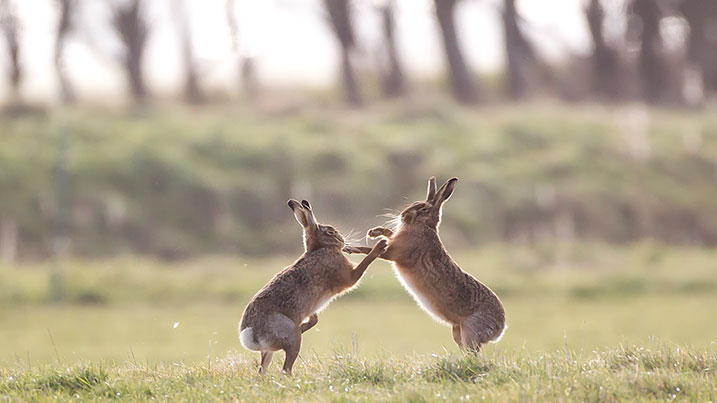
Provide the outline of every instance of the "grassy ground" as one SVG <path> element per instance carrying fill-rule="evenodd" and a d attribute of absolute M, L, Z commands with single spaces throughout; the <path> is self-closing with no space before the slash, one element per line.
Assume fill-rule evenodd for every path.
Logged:
<path fill-rule="evenodd" d="M 143 365 L 131 361 L 123 364 L 105 363 L 85 363 L 68 367 L 48 366 L 28 369 L 12 368 L 0 369 L 0 396 L 7 400 L 114 400 L 206 401 L 210 400 L 271 401 L 449 401 L 511 400 L 516 401 L 675 401 L 713 401 L 717 396 L 715 389 L 717 356 L 714 349 L 688 349 L 652 343 L 646 347 L 620 347 L 608 350 L 579 353 L 566 349 L 545 354 L 490 352 L 477 357 L 455 354 L 431 356 L 384 356 L 380 358 L 364 359 L 352 353 L 340 352 L 330 355 L 311 355 L 301 360 L 296 367 L 297 375 L 291 378 L 274 373 L 264 377 L 258 376 L 253 365 L 242 356 L 231 356 L 196 365 L 169 364 Z"/>
<path fill-rule="evenodd" d="M 174 265 L 136 258 L 63 262 L 65 302 L 50 304 L 47 291 L 51 264 L 0 266 L 0 401 L 86 398 L 102 400 L 113 398 L 175 400 L 355 400 L 500 400 L 715 400 L 715 363 L 717 359 L 717 322 L 710 319 L 717 304 L 717 273 L 714 269 L 715 251 L 705 249 L 677 248 L 647 243 L 623 248 L 581 244 L 529 249 L 497 245 L 455 255 L 461 265 L 493 288 L 505 302 L 509 328 L 501 343 L 488 345 L 478 358 L 464 357 L 453 344 L 449 329 L 436 323 L 418 309 L 393 276 L 390 266 L 382 261 L 372 265 L 358 290 L 336 301 L 320 315 L 318 327 L 305 334 L 302 353 L 291 380 L 278 374 L 283 355 L 276 356 L 270 376 L 262 379 L 254 375 L 258 354 L 246 352 L 238 343 L 235 327 L 250 296 L 291 258 L 256 259 L 205 258 Z"/>
<path fill-rule="evenodd" d="M 214 253 L 266 256 L 290 252 L 297 238 L 292 231 L 296 225 L 284 202 L 289 196 L 310 199 L 319 218 L 344 230 L 354 227 L 361 232 L 383 221 L 374 217 L 386 208 L 399 209 L 424 194 L 426 178 L 434 174 L 441 180 L 457 175 L 461 181 L 444 217 L 443 235 L 464 247 L 500 241 L 541 242 L 574 238 L 626 243 L 653 237 L 669 243 L 717 245 L 717 125 L 717 105 L 698 111 L 671 111 L 628 105 L 609 107 L 532 103 L 507 107 L 502 105 L 467 109 L 447 103 L 428 100 L 414 104 L 381 104 L 353 111 L 324 107 L 257 113 L 233 106 L 199 109 L 161 108 L 130 112 L 88 110 L 84 109 L 0 119 L 0 226 L 17 227 L 17 253 L 22 259 L 52 256 L 53 241 L 50 229 L 57 218 L 56 176 L 59 156 L 66 150 L 68 215 L 74 255 L 98 258 L 136 252 L 177 259 Z"/>

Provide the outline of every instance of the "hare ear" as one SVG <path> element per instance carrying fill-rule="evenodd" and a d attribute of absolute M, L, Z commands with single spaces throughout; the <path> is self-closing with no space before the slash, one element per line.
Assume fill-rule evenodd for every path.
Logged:
<path fill-rule="evenodd" d="M 435 197 L 436 193 L 436 181 L 435 176 L 432 176 L 428 181 L 427 194 L 426 201 L 428 202 L 432 202 Z"/>
<path fill-rule="evenodd" d="M 287 203 L 293 212 L 296 219 L 302 227 L 307 228 L 310 222 L 304 209 L 300 203 L 294 199 L 290 199 Z"/>
<path fill-rule="evenodd" d="M 445 182 L 438 190 L 436 196 L 436 203 L 433 204 L 441 205 L 450 198 L 455 188 L 457 181 L 458 183 L 458 178 L 454 177 Z"/>
<path fill-rule="evenodd" d="M 302 200 L 301 204 L 305 210 L 306 212 L 307 217 L 309 221 L 312 225 L 316 226 L 318 225 L 313 213 L 312 207 L 311 206 L 307 200 Z"/>

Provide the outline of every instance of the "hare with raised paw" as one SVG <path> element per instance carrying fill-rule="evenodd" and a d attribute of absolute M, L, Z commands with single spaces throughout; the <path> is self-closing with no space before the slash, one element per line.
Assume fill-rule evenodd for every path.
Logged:
<path fill-rule="evenodd" d="M 401 212 L 400 220 L 395 231 L 384 227 L 376 227 L 367 232 L 368 237 L 384 237 L 389 239 L 388 249 L 380 258 L 392 261 L 396 275 L 421 308 L 438 321 L 452 326 L 453 337 L 456 343 L 464 350 L 478 352 L 484 343 L 498 341 L 506 329 L 504 307 L 495 293 L 468 273 L 464 272 L 448 253 L 439 237 L 438 231 L 443 205 L 452 194 L 458 179 L 453 177 L 447 181 L 436 191 L 435 177 L 429 179 L 426 201 L 415 201 Z M 349 253 L 370 253 L 372 248 L 347 246 L 344 250 Z"/>
<path fill-rule="evenodd" d="M 241 344 L 247 349 L 261 352 L 260 374 L 265 373 L 274 353 L 279 350 L 284 350 L 286 355 L 282 372 L 290 375 L 301 346 L 302 333 L 310 329 L 318 323 L 317 314 L 335 298 L 355 286 L 371 262 L 386 250 L 387 240 L 381 240 L 369 251 L 367 256 L 355 267 L 341 252 L 345 245 L 344 239 L 334 227 L 317 223 L 309 203 L 305 199 L 301 203 L 292 199 L 287 202 L 303 229 L 305 252 L 296 262 L 279 273 L 255 295 L 246 308 L 239 326 L 239 336 Z"/>

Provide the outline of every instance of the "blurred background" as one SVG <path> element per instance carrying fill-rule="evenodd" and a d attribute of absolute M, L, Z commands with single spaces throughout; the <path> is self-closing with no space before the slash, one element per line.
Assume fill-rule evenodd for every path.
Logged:
<path fill-rule="evenodd" d="M 235 331 L 245 304 L 263 284 L 302 253 L 301 231 L 285 203 L 289 197 L 311 200 L 320 222 L 333 224 L 356 243 L 365 243 L 363 233 L 412 201 L 424 198 L 427 177 L 460 177 L 457 190 L 444 209 L 441 237 L 460 265 L 495 290 L 506 304 L 509 329 L 503 342 L 488 349 L 535 352 L 559 348 L 589 349 L 656 340 L 714 348 L 717 324 L 706 319 L 717 306 L 717 5 L 714 0 L 241 0 L 0 0 L 0 363 L 11 365 L 83 360 L 200 361 L 242 353 Z M 456 350 L 448 329 L 431 321 L 402 290 L 386 262 L 376 262 L 358 289 L 323 312 L 317 330 L 306 334 L 303 355 L 348 348 L 367 354 L 437 353 Z"/>

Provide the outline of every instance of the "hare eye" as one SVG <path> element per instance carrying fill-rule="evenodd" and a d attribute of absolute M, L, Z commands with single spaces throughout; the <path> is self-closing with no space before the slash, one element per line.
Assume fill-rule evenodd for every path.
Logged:
<path fill-rule="evenodd" d="M 429 209 L 426 207 L 422 208 L 418 210 L 421 214 L 422 213 L 428 212 Z"/>
<path fill-rule="evenodd" d="M 325 232 L 329 235 L 334 235 L 337 233 L 333 230 L 328 230 Z"/>

